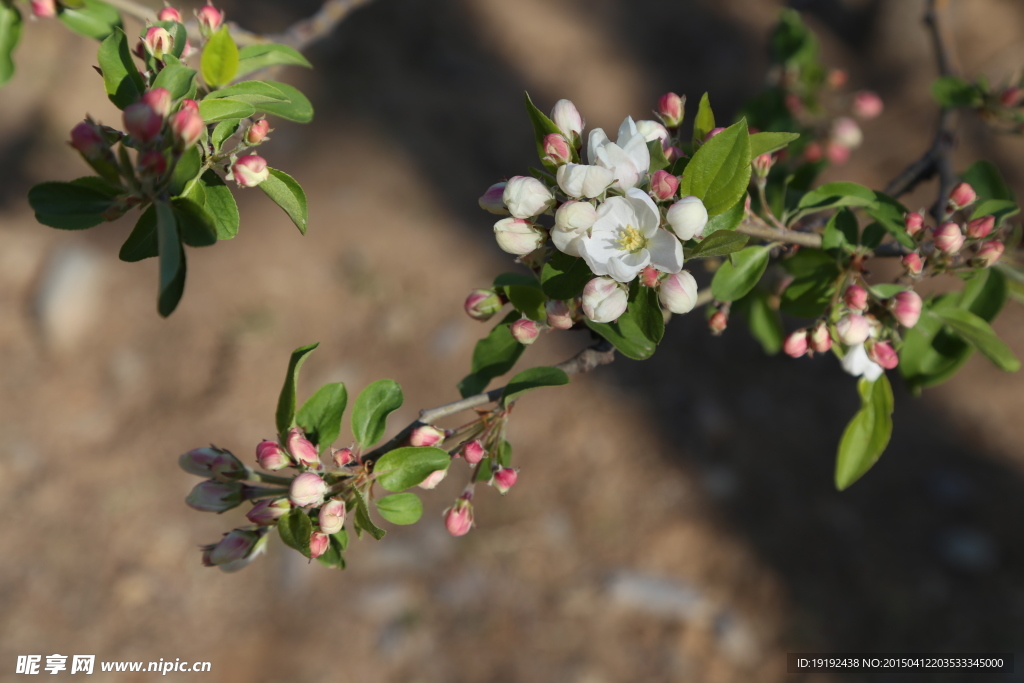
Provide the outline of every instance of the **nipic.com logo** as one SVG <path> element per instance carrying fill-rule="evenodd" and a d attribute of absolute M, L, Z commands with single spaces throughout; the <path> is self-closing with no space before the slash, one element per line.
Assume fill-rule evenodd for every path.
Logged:
<path fill-rule="evenodd" d="M 41 655 L 18 655 L 15 674 L 36 675 L 43 673 L 54 675 L 64 672 L 71 674 L 93 674 L 96 668 L 96 655 L 66 655 L 54 654 L 45 656 Z M 165 675 L 172 672 L 179 673 L 197 673 L 210 672 L 212 668 L 211 662 L 206 661 L 186 662 L 177 657 L 174 661 L 161 659 L 157 661 L 144 662 L 140 661 L 100 661 L 99 672 L 150 672 Z"/>

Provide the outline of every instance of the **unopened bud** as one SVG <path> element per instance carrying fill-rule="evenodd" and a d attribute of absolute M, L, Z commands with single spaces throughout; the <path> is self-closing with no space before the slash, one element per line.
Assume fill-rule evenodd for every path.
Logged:
<path fill-rule="evenodd" d="M 450 535 L 457 537 L 463 536 L 470 530 L 473 525 L 473 519 L 472 494 L 468 491 L 457 499 L 454 505 L 446 510 L 444 514 L 446 528 Z"/>
<path fill-rule="evenodd" d="M 684 314 L 690 312 L 696 306 L 698 294 L 696 279 L 687 271 L 683 270 L 678 273 L 668 275 L 660 284 L 659 293 L 659 300 L 666 309 L 675 314 Z"/>
<path fill-rule="evenodd" d="M 33 15 L 39 18 L 52 18 L 56 16 L 58 11 L 58 8 L 56 0 L 32 0 L 31 5 Z"/>
<path fill-rule="evenodd" d="M 824 153 L 820 143 L 813 141 L 808 143 L 803 152 L 804 160 L 809 163 L 815 163 L 821 161 L 824 157 Z"/>
<path fill-rule="evenodd" d="M 682 122 L 684 115 L 685 98 L 671 92 L 661 95 L 658 104 L 658 115 L 662 120 L 664 124 L 670 128 L 678 127 Z"/>
<path fill-rule="evenodd" d="M 257 445 L 256 452 L 256 456 L 257 462 L 261 468 L 270 471 L 276 471 L 287 467 L 293 464 L 293 462 L 283 447 L 274 441 L 264 440 Z"/>
<path fill-rule="evenodd" d="M 826 143 L 825 152 L 829 162 L 834 165 L 839 166 L 844 165 L 849 160 L 851 149 L 831 140 Z"/>
<path fill-rule="evenodd" d="M 551 119 L 560 130 L 567 140 L 576 141 L 582 132 L 584 125 L 583 119 L 574 104 L 569 99 L 561 99 L 555 104 L 551 114 Z"/>
<path fill-rule="evenodd" d="M 502 308 L 504 304 L 499 296 L 493 290 L 479 289 L 473 291 L 467 298 L 464 304 L 464 308 L 467 314 L 475 320 L 482 321 L 488 320 Z"/>
<path fill-rule="evenodd" d="M 912 212 L 907 214 L 905 219 L 906 227 L 906 231 L 908 235 L 913 236 L 920 232 L 923 228 L 924 216 L 919 212 Z"/>
<path fill-rule="evenodd" d="M 977 263 L 983 267 L 989 267 L 996 263 L 1001 257 L 1005 248 L 1003 243 L 998 241 L 985 242 L 978 250 L 977 257 Z"/>
<path fill-rule="evenodd" d="M 1017 87 L 1008 87 L 1001 92 L 999 97 L 1001 105 L 1007 108 L 1013 108 L 1020 104 L 1024 96 L 1024 90 Z"/>
<path fill-rule="evenodd" d="M 75 149 L 87 160 L 97 160 L 109 156 L 109 145 L 103 137 L 98 126 L 88 121 L 82 121 L 72 129 L 70 145 Z"/>
<path fill-rule="evenodd" d="M 807 334 L 808 342 L 810 349 L 817 353 L 823 353 L 829 351 L 832 345 L 832 339 L 826 323 L 822 321 L 816 324 Z"/>
<path fill-rule="evenodd" d="M 878 117 L 882 112 L 884 107 L 882 99 L 874 92 L 870 91 L 859 91 L 854 95 L 853 108 L 853 113 L 861 119 L 868 120 Z"/>
<path fill-rule="evenodd" d="M 592 321 L 598 323 L 609 323 L 618 319 L 626 310 L 628 302 L 628 293 L 619 283 L 608 277 L 599 277 L 590 280 L 583 290 L 582 303 L 584 314 Z"/>
<path fill-rule="evenodd" d="M 158 21 L 171 21 L 180 23 L 184 23 L 179 11 L 172 7 L 165 7 L 158 12 L 157 17 Z"/>
<path fill-rule="evenodd" d="M 907 328 L 913 328 L 917 323 L 920 317 L 922 309 L 922 299 L 917 293 L 911 290 L 907 290 L 896 294 L 891 300 L 890 304 L 894 316 L 900 324 Z"/>
<path fill-rule="evenodd" d="M 503 194 L 503 201 L 513 217 L 523 219 L 531 219 L 549 210 L 555 204 L 555 198 L 551 191 L 540 181 L 530 176 L 515 176 L 509 179 Z"/>
<path fill-rule="evenodd" d="M 783 351 L 788 355 L 794 358 L 799 358 L 806 354 L 809 348 L 808 331 L 805 329 L 799 329 L 788 335 L 784 341 L 783 346 Z"/>
<path fill-rule="evenodd" d="M 149 150 L 139 154 L 137 166 L 140 175 L 144 177 L 161 177 L 167 168 L 167 161 L 162 152 L 155 150 Z"/>
<path fill-rule="evenodd" d="M 679 184 L 679 178 L 663 170 L 657 170 L 651 177 L 650 186 L 652 195 L 658 200 L 664 201 L 673 198 L 678 190 Z"/>
<path fill-rule="evenodd" d="M 264 181 L 271 175 L 265 159 L 257 155 L 248 155 L 239 158 L 231 167 L 233 179 L 237 182 L 240 187 L 255 187 Z"/>
<path fill-rule="evenodd" d="M 186 504 L 199 511 L 222 512 L 238 506 L 243 501 L 242 484 L 235 482 L 224 482 L 209 480 L 196 485 L 186 499 Z"/>
<path fill-rule="evenodd" d="M 962 182 L 953 189 L 951 193 L 949 202 L 951 210 L 959 210 L 973 203 L 977 198 L 976 193 L 972 186 L 965 182 Z"/>
<path fill-rule="evenodd" d="M 716 336 L 720 335 L 727 329 L 728 323 L 728 316 L 724 311 L 718 310 L 711 315 L 708 320 L 708 326 L 711 333 Z"/>
<path fill-rule="evenodd" d="M 868 293 L 864 288 L 857 285 L 850 285 L 844 293 L 844 303 L 851 309 L 857 311 L 863 311 L 867 309 Z"/>
<path fill-rule="evenodd" d="M 870 336 L 870 325 L 868 321 L 865 317 L 855 313 L 851 313 L 841 318 L 836 324 L 836 330 L 840 341 L 847 346 L 851 346 L 863 343 Z"/>
<path fill-rule="evenodd" d="M 205 125 L 200 115 L 186 104 L 189 100 L 183 100 L 181 108 L 169 119 L 169 126 L 177 144 L 179 150 L 187 149 L 198 142 L 202 134 Z"/>
<path fill-rule="evenodd" d="M 217 449 L 217 455 L 210 464 L 210 471 L 213 478 L 219 481 L 231 481 L 245 479 L 249 472 L 245 465 L 235 456 L 231 453 L 223 449 Z"/>
<path fill-rule="evenodd" d="M 889 343 L 885 342 L 876 342 L 876 343 L 868 345 L 866 349 L 869 359 L 880 366 L 885 369 L 893 369 L 898 366 L 899 361 L 897 353 Z"/>
<path fill-rule="evenodd" d="M 491 185 L 485 193 L 479 198 L 478 203 L 481 208 L 491 213 L 498 215 L 508 215 L 509 212 L 504 203 L 503 196 L 507 183 L 505 182 L 500 182 Z"/>
<path fill-rule="evenodd" d="M 503 495 L 507 493 L 517 482 L 518 476 L 517 470 L 512 468 L 501 467 L 493 474 L 489 483 Z"/>
<path fill-rule="evenodd" d="M 761 154 L 752 161 L 751 165 L 754 175 L 759 178 L 767 178 L 774 161 L 772 154 Z"/>
<path fill-rule="evenodd" d="M 181 100 L 179 110 L 189 110 L 197 114 L 199 113 L 198 103 L 195 99 L 185 98 Z"/>
<path fill-rule="evenodd" d="M 164 123 L 164 118 L 147 103 L 141 101 L 127 107 L 123 113 L 123 118 L 125 129 L 134 139 L 143 144 L 150 142 L 160 133 Z"/>
<path fill-rule="evenodd" d="M 270 131 L 269 123 L 266 119 L 262 119 L 253 123 L 246 132 L 245 136 L 245 140 L 248 145 L 258 145 L 266 139 Z"/>
<path fill-rule="evenodd" d="M 198 476 L 206 477 L 212 474 L 211 468 L 213 463 L 219 454 L 219 449 L 213 448 L 197 448 L 190 451 L 179 456 L 178 465 L 186 472 Z"/>
<path fill-rule="evenodd" d="M 919 254 L 915 252 L 903 256 L 902 260 L 902 264 L 909 274 L 913 276 L 919 275 L 923 269 L 923 262 Z"/>
<path fill-rule="evenodd" d="M 981 239 L 989 235 L 995 227 L 995 216 L 989 215 L 972 220 L 968 223 L 966 232 L 968 237 L 975 239 Z"/>
<path fill-rule="evenodd" d="M 219 11 L 210 4 L 207 4 L 197 11 L 196 15 L 201 31 L 204 35 L 209 35 L 218 29 L 223 22 L 223 13 Z"/>
<path fill-rule="evenodd" d="M 318 515 L 318 521 L 320 530 L 329 535 L 337 533 L 342 530 L 345 521 L 346 513 L 346 506 L 344 500 L 332 499 L 326 502 L 320 509 Z"/>
<path fill-rule="evenodd" d="M 211 549 L 207 558 L 211 566 L 225 566 L 245 560 L 252 554 L 261 538 L 261 534 L 257 532 L 239 529 L 235 529 L 226 535 Z"/>
<path fill-rule="evenodd" d="M 847 71 L 840 69 L 832 69 L 827 76 L 827 81 L 830 86 L 835 89 L 842 88 L 846 83 L 848 79 Z"/>
<path fill-rule="evenodd" d="M 292 504 L 298 507 L 307 507 L 319 505 L 323 500 L 329 487 L 318 474 L 311 472 L 305 472 L 294 478 L 290 486 L 289 497 Z"/>
<path fill-rule="evenodd" d="M 863 141 L 863 134 L 858 124 L 852 118 L 846 117 L 840 117 L 833 122 L 831 133 L 831 141 L 840 146 L 849 149 L 854 149 L 860 146 Z"/>
<path fill-rule="evenodd" d="M 650 120 L 639 120 L 634 123 L 639 134 L 644 138 L 645 142 L 659 141 L 663 149 L 670 136 L 665 126 L 656 121 Z"/>
<path fill-rule="evenodd" d="M 170 53 L 173 47 L 173 39 L 167 30 L 158 26 L 152 26 L 147 29 L 143 39 L 143 43 L 148 53 L 158 60 L 162 60 L 165 54 Z"/>
<path fill-rule="evenodd" d="M 337 449 L 333 451 L 332 458 L 335 467 L 340 468 L 344 467 L 353 462 L 354 462 L 354 457 L 351 448 L 343 448 L 341 449 Z"/>
<path fill-rule="evenodd" d="M 933 233 L 933 237 L 936 247 L 943 252 L 949 254 L 954 254 L 958 252 L 964 244 L 965 238 L 958 224 L 951 222 L 947 222 L 934 229 Z"/>
<path fill-rule="evenodd" d="M 526 318 L 523 318 L 511 324 L 510 329 L 512 335 L 515 340 L 524 345 L 529 345 L 535 342 L 538 337 L 540 332 L 540 328 L 537 323 Z"/>
<path fill-rule="evenodd" d="M 289 512 L 292 508 L 290 501 L 286 498 L 278 498 L 276 499 L 266 499 L 258 501 L 246 515 L 251 523 L 261 526 L 272 526 L 276 524 L 278 520 Z"/>
<path fill-rule="evenodd" d="M 486 451 L 482 443 L 478 440 L 474 440 L 466 443 L 463 447 L 462 454 L 467 463 L 471 465 L 474 465 L 482 461 L 482 460 L 486 455 Z"/>
<path fill-rule="evenodd" d="M 507 253 L 523 256 L 534 251 L 543 245 L 546 240 L 546 233 L 530 222 L 522 219 L 509 217 L 498 221 L 494 226 L 495 237 L 500 248 Z"/>
<path fill-rule="evenodd" d="M 710 140 L 714 137 L 723 132 L 726 129 L 723 127 L 717 127 L 710 130 L 705 136 L 703 140 L 704 144 Z"/>
<path fill-rule="evenodd" d="M 597 218 L 597 212 L 593 205 L 588 202 L 570 200 L 563 203 L 555 213 L 555 223 L 554 228 L 551 232 L 551 239 L 557 249 L 572 256 L 581 256 L 579 249 L 584 233 L 592 227 Z"/>
<path fill-rule="evenodd" d="M 447 476 L 447 469 L 443 469 L 441 470 L 436 470 L 429 475 L 423 481 L 418 484 L 418 487 L 427 490 L 431 490 L 437 487 Z"/>
<path fill-rule="evenodd" d="M 315 559 L 326 553 L 330 545 L 330 540 L 328 535 L 322 531 L 318 530 L 312 532 L 309 540 L 310 552 L 310 558 Z"/>
<path fill-rule="evenodd" d="M 569 306 L 565 301 L 555 300 L 548 300 L 545 305 L 547 325 L 553 329 L 566 330 L 571 328 L 574 323 L 571 310 Z"/>
<path fill-rule="evenodd" d="M 299 464 L 312 467 L 316 467 L 320 464 L 319 457 L 316 447 L 307 439 L 303 430 L 299 427 L 294 427 L 288 430 L 285 444 L 290 454 Z"/>
<path fill-rule="evenodd" d="M 673 232 L 683 241 L 689 240 L 701 234 L 708 221 L 708 212 L 700 199 L 694 196 L 686 196 L 670 206 L 666 215 L 667 220 Z"/>
<path fill-rule="evenodd" d="M 410 435 L 410 445 L 416 447 L 425 447 L 434 446 L 444 441 L 445 435 L 445 431 L 430 425 L 422 425 L 415 428 Z"/>
<path fill-rule="evenodd" d="M 661 274 L 658 270 L 650 266 L 647 266 L 641 271 L 640 278 L 641 285 L 652 288 L 658 286 Z"/>
<path fill-rule="evenodd" d="M 164 119 L 169 115 L 172 103 L 172 97 L 170 92 L 166 88 L 158 87 L 150 90 L 142 95 L 141 101 L 147 104 Z"/>
<path fill-rule="evenodd" d="M 563 135 L 554 133 L 545 136 L 543 140 L 544 161 L 557 165 L 565 164 L 571 161 L 572 155 L 569 143 Z"/>

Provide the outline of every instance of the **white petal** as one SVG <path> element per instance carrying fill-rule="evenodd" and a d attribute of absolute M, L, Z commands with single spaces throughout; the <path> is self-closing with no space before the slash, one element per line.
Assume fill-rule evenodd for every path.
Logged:
<path fill-rule="evenodd" d="M 636 125 L 631 116 L 627 116 L 620 125 L 618 132 L 617 144 L 621 146 L 631 138 L 639 133 L 638 132 Z"/>
<path fill-rule="evenodd" d="M 647 173 L 650 166 L 650 153 L 643 135 L 638 134 L 628 139 L 622 147 L 623 150 L 630 159 L 640 175 Z"/>
<path fill-rule="evenodd" d="M 863 377 L 870 381 L 874 381 L 884 373 L 884 369 L 879 365 L 870 360 L 863 344 L 859 344 L 850 347 L 842 361 L 842 366 L 846 372 L 852 375 Z"/>
<path fill-rule="evenodd" d="M 580 249 L 582 238 L 582 234 L 571 231 L 555 229 L 550 231 L 550 236 L 556 248 L 565 253 L 577 257 L 581 256 Z"/>
<path fill-rule="evenodd" d="M 640 178 L 640 174 L 632 159 L 621 147 L 611 142 L 597 149 L 598 164 L 613 171 L 616 181 L 615 187 L 623 191 L 636 186 Z"/>
<path fill-rule="evenodd" d="M 632 188 L 626 191 L 626 197 L 633 209 L 636 219 L 634 226 L 638 228 L 645 237 L 650 238 L 656 233 L 661 220 L 660 212 L 648 193 L 636 188 Z"/>
<path fill-rule="evenodd" d="M 560 167 L 555 175 L 559 186 L 569 197 L 577 197 L 581 196 L 583 181 L 585 174 L 585 170 L 580 164 L 567 164 Z"/>
<path fill-rule="evenodd" d="M 670 273 L 676 273 L 681 271 L 683 263 L 683 248 L 681 242 L 672 234 L 666 230 L 658 229 L 653 237 L 649 238 L 648 247 L 651 266 L 660 271 Z"/>
<path fill-rule="evenodd" d="M 588 140 L 588 159 L 591 164 L 597 164 L 598 156 L 597 150 L 609 142 L 609 140 L 602 128 L 596 128 L 591 130 Z"/>
<path fill-rule="evenodd" d="M 647 249 L 642 249 L 635 253 L 627 253 L 617 257 L 610 258 L 607 263 L 608 273 L 611 277 L 620 282 L 627 283 L 636 278 L 640 271 L 650 263 L 650 255 Z"/>
<path fill-rule="evenodd" d="M 597 166 L 585 166 L 586 171 L 582 187 L 583 196 L 587 198 L 596 198 L 605 192 L 615 179 L 613 173 L 608 169 Z"/>
<path fill-rule="evenodd" d="M 625 197 L 610 197 L 598 207 L 598 217 L 593 227 L 601 231 L 608 231 L 613 232 L 617 235 L 619 230 L 629 225 L 635 225 L 637 217 L 632 205 Z"/>

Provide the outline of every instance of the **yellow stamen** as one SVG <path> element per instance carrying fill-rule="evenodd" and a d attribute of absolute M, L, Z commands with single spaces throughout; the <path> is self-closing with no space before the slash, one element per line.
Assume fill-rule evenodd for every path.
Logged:
<path fill-rule="evenodd" d="M 646 242 L 639 230 L 631 225 L 627 225 L 624 230 L 620 233 L 620 238 L 618 241 L 619 247 L 625 251 L 634 252 L 644 247 Z"/>

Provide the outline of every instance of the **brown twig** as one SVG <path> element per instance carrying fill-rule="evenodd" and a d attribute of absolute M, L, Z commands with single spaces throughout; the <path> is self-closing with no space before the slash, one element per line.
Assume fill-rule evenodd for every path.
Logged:
<path fill-rule="evenodd" d="M 822 240 L 821 234 L 802 232 L 770 226 L 759 219 L 748 217 L 736 227 L 736 232 L 770 241 L 777 241 L 814 248 L 821 248 Z"/>

